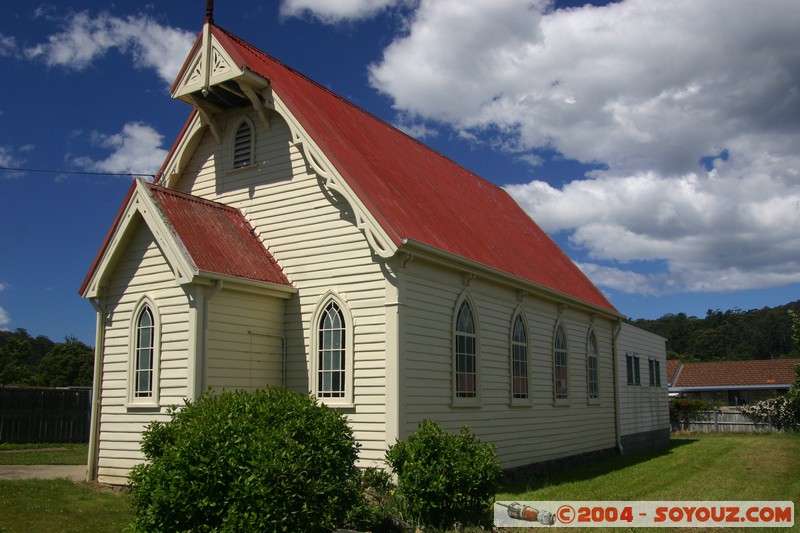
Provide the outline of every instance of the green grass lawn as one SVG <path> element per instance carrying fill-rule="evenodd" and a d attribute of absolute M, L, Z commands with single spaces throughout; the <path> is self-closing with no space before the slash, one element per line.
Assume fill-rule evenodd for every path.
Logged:
<path fill-rule="evenodd" d="M 33 444 L 19 444 L 1 443 L 0 448 L 0 465 L 86 465 L 88 458 L 88 444 L 82 443 L 55 443 Z"/>
<path fill-rule="evenodd" d="M 800 507 L 800 435 L 777 434 L 767 435 L 674 435 L 670 447 L 662 451 L 615 458 L 587 467 L 572 470 L 505 487 L 496 499 L 524 501 L 591 500 L 646 500 L 667 501 L 690 500 L 794 500 L 796 512 Z M 133 519 L 129 496 L 93 486 L 63 480 L 0 481 L 0 533 L 40 531 L 50 533 L 93 532 L 102 533 L 122 532 Z"/>
<path fill-rule="evenodd" d="M 128 496 L 107 489 L 76 483 L 64 478 L 55 480 L 20 480 L 10 481 L 0 480 L 0 533 L 26 533 L 35 532 L 58 533 L 106 533 L 121 532 L 134 520 Z"/>
<path fill-rule="evenodd" d="M 795 508 L 795 531 L 800 530 L 797 514 L 800 509 L 800 434 L 707 434 L 672 436 L 671 446 L 665 450 L 616 458 L 600 463 L 505 487 L 497 496 L 498 500 L 531 501 L 579 501 L 583 500 L 608 501 L 622 500 L 633 501 L 793 501 Z M 587 528 L 580 531 L 623 531 L 615 528 Z M 653 528 L 626 528 L 624 531 L 653 532 Z M 693 528 L 680 530 L 690 532 L 725 530 Z M 786 531 L 782 529 L 769 528 L 770 531 Z M 756 527 L 741 531 L 757 531 Z"/>
<path fill-rule="evenodd" d="M 784 434 L 758 435 L 735 435 L 715 434 L 674 436 L 668 449 L 657 452 L 618 457 L 604 462 L 507 487 L 498 496 L 498 500 L 652 500 L 791 500 L 800 509 L 800 435 Z"/>

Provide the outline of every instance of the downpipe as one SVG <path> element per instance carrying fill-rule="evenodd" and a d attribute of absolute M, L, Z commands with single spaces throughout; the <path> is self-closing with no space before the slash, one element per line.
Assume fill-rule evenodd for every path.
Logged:
<path fill-rule="evenodd" d="M 621 457 L 625 454 L 621 438 L 621 418 L 620 395 L 620 390 L 618 368 L 618 338 L 621 332 L 622 326 L 622 321 L 618 320 L 615 326 L 612 337 L 612 349 L 613 355 L 612 359 L 613 369 L 613 377 L 615 405 L 615 428 L 617 449 Z"/>
<path fill-rule="evenodd" d="M 97 479 L 98 475 L 99 435 L 99 421 L 101 401 L 103 366 L 104 322 L 104 311 L 97 298 L 93 298 L 88 300 L 96 311 L 96 326 L 92 398 L 92 405 L 90 419 L 89 451 L 87 461 L 87 470 L 86 481 L 93 481 Z"/>

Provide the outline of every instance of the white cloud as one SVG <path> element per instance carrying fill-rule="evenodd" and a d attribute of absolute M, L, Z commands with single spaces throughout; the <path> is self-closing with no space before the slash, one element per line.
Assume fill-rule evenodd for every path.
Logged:
<path fill-rule="evenodd" d="M 385 9 L 404 2 L 406 0 L 338 0 L 334 1 L 326 0 L 282 0 L 280 7 L 280 15 L 288 17 L 298 17 L 310 15 L 325 23 L 334 24 L 347 20 L 370 18 Z"/>
<path fill-rule="evenodd" d="M 14 166 L 19 162 L 15 159 L 10 148 L 8 147 L 0 146 L 0 166 L 6 166 L 4 167 Z"/>
<path fill-rule="evenodd" d="M 137 122 L 126 123 L 121 132 L 113 135 L 93 133 L 93 143 L 98 146 L 114 150 L 111 155 L 101 160 L 95 160 L 88 157 L 80 157 L 76 158 L 72 161 L 79 166 L 88 170 L 113 173 L 131 173 L 154 174 L 160 167 L 167 155 L 167 150 L 162 149 L 163 136 L 148 125 Z"/>
<path fill-rule="evenodd" d="M 634 294 L 659 295 L 660 291 L 656 287 L 654 280 L 657 276 L 649 276 L 618 268 L 601 266 L 593 263 L 576 263 L 577 266 L 590 278 L 597 284 L 625 293 Z"/>
<path fill-rule="evenodd" d="M 571 231 L 570 242 L 585 251 L 592 261 L 627 264 L 639 261 L 664 261 L 671 277 L 655 276 L 638 281 L 639 292 L 728 291 L 800 282 L 800 193 L 796 169 L 800 167 L 800 157 L 784 157 L 785 170 L 774 169 L 757 153 L 741 161 L 731 159 L 710 172 L 694 172 L 679 176 L 666 177 L 651 172 L 625 176 L 602 175 L 592 180 L 575 180 L 558 189 L 544 182 L 507 186 L 507 190 L 548 232 Z M 596 283 L 603 284 L 601 270 L 594 270 Z M 756 172 L 766 167 L 772 172 Z"/>
<path fill-rule="evenodd" d="M 0 33 L 0 57 L 9 56 L 14 56 L 16 53 L 16 49 L 17 47 L 15 38 L 11 36 L 6 36 Z"/>
<path fill-rule="evenodd" d="M 59 66 L 79 71 L 84 69 L 112 48 L 131 55 L 136 67 L 146 69 L 154 69 L 164 81 L 171 84 L 178 73 L 195 39 L 195 34 L 184 30 L 163 25 L 146 15 L 119 18 L 104 12 L 93 18 L 86 12 L 81 12 L 68 17 L 62 32 L 50 36 L 46 42 L 26 49 L 24 54 L 29 58 L 42 58 L 49 66 Z"/>
<path fill-rule="evenodd" d="M 18 168 L 22 166 L 24 162 L 23 160 L 14 155 L 12 148 L 5 146 L 0 146 L 0 167 L 13 168 Z M 0 174 L 0 178 L 18 177 L 22 173 L 15 171 L 2 171 Z"/>
<path fill-rule="evenodd" d="M 513 0 L 470 2 L 461 0 L 421 0 L 403 33 L 385 49 L 381 61 L 369 67 L 371 84 L 392 98 L 397 112 L 415 123 L 441 121 L 459 130 L 464 138 L 489 138 L 489 144 L 539 164 L 535 149 L 553 150 L 566 158 L 608 167 L 587 177 L 570 176 L 562 186 L 540 181 L 507 187 L 509 191 L 548 232 L 567 231 L 572 245 L 583 250 L 590 262 L 582 262 L 582 268 L 608 287 L 648 294 L 682 291 L 725 291 L 800 283 L 800 91 L 796 80 L 800 79 L 800 9 L 778 0 L 753 3 L 740 0 L 653 2 L 649 0 L 629 0 L 600 7 L 556 9 L 547 1 Z"/>
<path fill-rule="evenodd" d="M 422 141 L 427 138 L 433 138 L 439 136 L 439 131 L 423 122 L 414 121 L 408 117 L 401 114 L 396 119 L 394 126 L 408 135 Z"/>

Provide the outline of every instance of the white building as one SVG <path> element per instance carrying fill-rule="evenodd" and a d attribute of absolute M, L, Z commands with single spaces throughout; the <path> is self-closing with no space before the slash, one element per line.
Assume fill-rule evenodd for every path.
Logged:
<path fill-rule="evenodd" d="M 380 464 L 388 446 L 412 432 L 421 420 L 431 417 L 453 432 L 466 423 L 480 438 L 494 443 L 502 466 L 506 468 L 617 448 L 625 437 L 666 428 L 666 383 L 658 384 L 633 403 L 623 380 L 627 334 L 635 336 L 631 349 L 656 357 L 664 370 L 664 345 L 623 325 L 620 313 L 504 191 L 294 71 L 209 21 L 205 25 L 171 91 L 194 108 L 154 184 L 134 183 L 80 291 L 97 309 L 97 355 L 89 479 L 124 484 L 130 468 L 144 459 L 139 450 L 142 429 L 152 420 L 167 420 L 166 409 L 206 391 L 279 385 L 311 395 L 346 414 L 361 445 L 361 463 Z"/>

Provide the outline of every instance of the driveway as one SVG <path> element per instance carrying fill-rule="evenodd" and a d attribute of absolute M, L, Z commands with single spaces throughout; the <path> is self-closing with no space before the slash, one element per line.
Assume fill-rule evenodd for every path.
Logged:
<path fill-rule="evenodd" d="M 86 473 L 87 467 L 84 465 L 0 465 L 0 480 L 8 480 L 31 479 L 35 478 L 44 479 L 54 479 L 66 477 L 75 481 L 82 482 L 86 480 Z"/>

